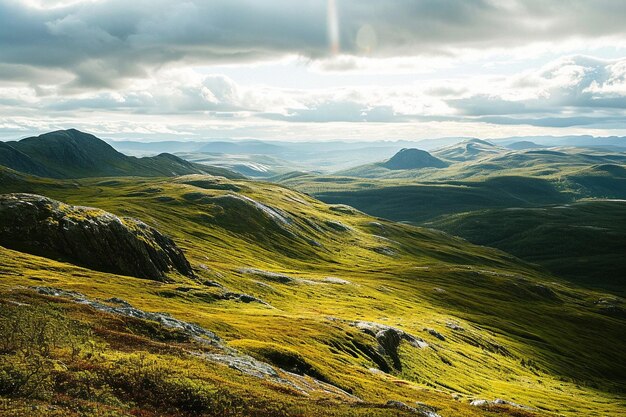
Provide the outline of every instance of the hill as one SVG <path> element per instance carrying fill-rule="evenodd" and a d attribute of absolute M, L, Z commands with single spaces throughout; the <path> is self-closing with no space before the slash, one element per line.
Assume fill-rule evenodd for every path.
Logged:
<path fill-rule="evenodd" d="M 67 415 L 106 415 L 355 416 L 477 416 L 623 415 L 622 395 L 625 377 L 622 298 L 574 286 L 498 250 L 477 246 L 441 232 L 374 218 L 344 205 L 328 205 L 306 195 L 275 184 L 195 175 L 172 178 L 88 178 L 69 181 L 35 178 L 1 168 L 0 193 L 30 192 L 74 206 L 86 206 L 142 222 L 168 237 L 184 255 L 194 275 L 169 271 L 161 282 L 93 270 L 64 260 L 0 246 L 0 341 L 0 397 L 10 397 L 11 409 L 6 415 L 44 415 L 50 410 Z M 15 385 L 6 385 L 6 375 L 29 375 L 33 378 Z M 41 359 L 51 366 L 35 366 Z M 83 209 L 70 208 L 78 216 Z"/>
<path fill-rule="evenodd" d="M 242 176 L 225 169 L 205 166 L 188 162 L 173 155 L 165 153 L 151 157 L 136 158 L 127 156 L 119 152 L 102 140 L 94 136 L 74 129 L 47 133 L 36 137 L 26 138 L 16 142 L 4 143 L 1 148 L 0 163 L 9 168 L 25 173 L 55 178 L 71 178 L 117 176 L 171 176 L 191 174 L 210 174 L 236 178 Z"/>
<path fill-rule="evenodd" d="M 476 139 L 471 139 L 433 151 L 433 155 L 444 160 L 453 161 L 463 161 L 476 160 L 485 157 L 503 153 L 507 151 L 506 149 L 484 140 Z"/>
<path fill-rule="evenodd" d="M 46 169 L 46 167 L 36 162 L 27 155 L 14 148 L 10 145 L 4 142 L 0 142 L 0 165 L 14 169 L 23 172 L 41 176 L 48 176 L 52 174 Z"/>
<path fill-rule="evenodd" d="M 335 204 L 344 203 L 370 214 L 384 217 L 397 221 L 407 221 L 417 223 L 430 220 L 442 215 L 492 208 L 519 207 L 529 207 L 570 202 L 583 198 L 626 199 L 626 153 L 582 148 L 552 148 L 548 149 L 498 150 L 474 160 L 452 161 L 445 168 L 426 168 L 411 170 L 391 170 L 383 167 L 381 163 L 360 166 L 330 175 L 303 174 L 296 176 L 284 176 L 274 178 L 280 183 L 311 194 L 327 202 Z M 465 142 L 488 146 L 474 140 Z M 465 146 L 448 147 L 445 152 Z"/>
<path fill-rule="evenodd" d="M 387 161 L 381 164 L 384 167 L 393 170 L 398 170 L 415 169 L 431 167 L 438 168 L 446 167 L 448 164 L 439 159 L 434 157 L 426 151 L 412 148 L 411 150 L 406 148 L 401 150 Z"/>
<path fill-rule="evenodd" d="M 570 204 L 535 208 L 521 208 L 497 210 L 484 210 L 448 216 L 428 224 L 430 226 L 464 238 L 473 243 L 499 248 L 530 262 L 537 263 L 557 275 L 588 286 L 607 289 L 624 295 L 626 286 L 626 260 L 623 255 L 626 251 L 626 200 L 590 200 Z"/>
<path fill-rule="evenodd" d="M 350 179 L 331 179 L 321 184 L 320 190 L 314 193 L 317 198 L 331 204 L 347 204 L 372 215 L 398 221 L 405 221 L 419 223 L 447 214 L 476 210 L 488 207 L 529 207 L 559 202 L 563 203 L 572 201 L 574 195 L 560 190 L 552 183 L 542 179 L 512 176 L 508 177 L 502 176 L 479 181 L 448 181 L 444 183 L 407 183 L 396 185 L 391 181 L 364 183 L 360 181 L 356 183 Z M 304 180 L 307 188 L 297 187 L 305 190 L 309 188 L 314 189 L 313 180 Z M 285 184 L 296 183 L 304 179 L 296 177 L 296 179 L 284 181 Z M 336 181 L 328 190 L 323 186 Z"/>

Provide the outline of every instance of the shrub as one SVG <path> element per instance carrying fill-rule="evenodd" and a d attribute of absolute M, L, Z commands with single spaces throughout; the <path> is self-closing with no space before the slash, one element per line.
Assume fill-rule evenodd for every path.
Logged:
<path fill-rule="evenodd" d="M 104 379 L 118 397 L 142 405 L 147 405 L 164 410 L 176 410 L 193 414 L 208 414 L 218 416 L 240 415 L 243 403 L 240 399 L 206 381 L 185 376 L 174 374 L 170 363 L 150 358 L 143 354 L 134 354 L 114 362 L 111 366 L 102 369 Z"/>

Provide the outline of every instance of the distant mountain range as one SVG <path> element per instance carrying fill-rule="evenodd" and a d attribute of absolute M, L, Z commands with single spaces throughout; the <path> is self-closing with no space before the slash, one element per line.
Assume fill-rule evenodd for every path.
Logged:
<path fill-rule="evenodd" d="M 469 139 L 428 153 L 420 150 L 402 150 L 387 161 L 362 165 L 330 175 L 318 175 L 302 172 L 273 178 L 273 180 L 313 195 L 325 202 L 348 204 L 370 214 L 398 221 L 409 221 L 419 223 L 444 215 L 488 208 L 529 207 L 570 202 L 582 198 L 626 198 L 626 153 L 606 149 L 586 148 L 535 148 L 512 150 L 483 140 Z"/>
<path fill-rule="evenodd" d="M 459 152 L 458 158 L 468 157 L 472 152 L 485 153 L 489 147 L 506 150 L 538 149 L 544 147 L 561 147 L 565 146 L 601 148 L 619 151 L 626 150 L 626 137 L 612 137 L 572 136 L 561 137 L 541 136 L 528 136 L 484 140 L 468 137 L 452 137 L 412 141 L 408 140 L 367 142 L 363 141 L 308 141 L 298 142 L 267 140 L 235 140 L 225 139 L 201 141 L 164 141 L 160 142 L 114 141 L 109 142 L 115 149 L 128 155 L 141 156 L 152 156 L 163 152 L 171 153 L 190 161 L 218 166 L 238 172 L 247 176 L 265 178 L 285 174 L 292 171 L 305 171 L 327 173 L 342 171 L 390 158 L 401 149 L 417 149 L 433 152 L 440 152 L 442 148 L 455 147 L 460 143 L 469 144 L 469 148 Z M 438 158 L 445 156 L 434 154 Z"/>

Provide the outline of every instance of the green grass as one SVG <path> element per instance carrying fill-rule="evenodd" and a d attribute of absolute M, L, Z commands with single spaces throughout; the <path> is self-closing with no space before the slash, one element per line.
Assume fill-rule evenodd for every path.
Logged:
<path fill-rule="evenodd" d="M 90 364 L 97 378 L 117 363 L 130 363 L 119 372 L 135 369 L 131 359 L 143 354 L 157 366 L 177 370 L 170 380 L 155 379 L 153 383 L 194 393 L 209 404 L 216 387 L 227 390 L 219 404 L 231 400 L 261 415 L 290 415 L 367 416 L 403 414 L 382 407 L 388 400 L 421 401 L 438 407 L 440 416 L 492 416 L 500 413 L 469 406 L 469 398 L 503 398 L 535 408 L 535 415 L 616 416 L 625 413 L 623 395 L 626 366 L 624 362 L 623 319 L 605 315 L 595 302 L 608 295 L 570 285 L 503 252 L 473 245 L 437 231 L 380 220 L 346 208 L 329 206 L 304 194 L 274 184 L 196 176 L 173 179 L 106 178 L 65 181 L 35 179 L 2 170 L 0 192 L 34 192 L 69 203 L 96 207 L 119 215 L 135 217 L 169 235 L 184 250 L 197 275 L 197 280 L 171 274 L 172 283 L 162 283 L 88 270 L 67 263 L 0 248 L 0 289 L 4 307 L 14 301 L 56 310 L 60 316 L 78 320 L 81 328 L 91 329 L 102 361 Z M 33 295 L 23 287 L 47 285 L 77 291 L 93 298 L 119 297 L 146 311 L 162 311 L 212 330 L 233 347 L 282 366 L 313 374 L 362 398 L 366 402 L 358 406 L 324 396 L 305 398 L 214 364 L 202 363 L 183 353 L 190 345 L 165 342 L 141 326 L 59 300 Z M 57 404 L 71 416 L 82 403 L 88 410 L 85 415 L 105 415 L 105 409 L 123 416 L 138 408 L 150 416 L 169 409 L 172 415 L 187 413 L 175 400 L 156 404 L 147 398 L 128 397 L 137 390 L 116 388 L 126 376 L 119 376 L 106 400 L 82 399 L 78 394 L 65 398 L 54 384 L 49 397 L 40 399 L 18 394 L 11 397 L 14 407 Z M 399 347 L 403 371 L 385 374 L 371 372 L 376 366 L 363 347 L 377 348 L 376 341 L 348 324 L 358 319 L 396 326 L 423 339 L 432 346 L 423 350 L 404 343 Z M 271 306 L 215 298 L 220 289 L 203 285 L 204 281 L 218 281 L 230 291 L 252 294 Z M 247 267 L 285 274 L 294 279 L 278 282 L 241 271 Z M 52 358 L 78 367 L 67 356 L 67 347 L 60 346 Z M 443 342 L 422 329 L 432 327 L 445 336 Z M 350 281 L 346 285 L 325 282 L 327 276 Z M 274 211 L 269 212 L 236 195 L 248 197 Z M 459 323 L 464 331 L 448 329 L 447 322 Z"/>
<path fill-rule="evenodd" d="M 474 243 L 498 248 L 531 262 L 539 264 L 558 275 L 588 286 L 607 289 L 623 295 L 626 284 L 626 260 L 623 255 L 626 251 L 626 202 L 621 200 L 590 200 L 564 205 L 522 209 L 486 210 L 459 214 L 443 218 L 428 224 L 430 226 L 464 238 Z"/>

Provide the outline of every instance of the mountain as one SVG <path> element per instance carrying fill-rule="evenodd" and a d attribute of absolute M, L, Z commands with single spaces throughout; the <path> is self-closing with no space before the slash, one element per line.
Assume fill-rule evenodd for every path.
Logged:
<path fill-rule="evenodd" d="M 520 142 L 516 142 L 506 145 L 505 147 L 512 150 L 516 150 L 535 149 L 544 148 L 545 146 L 544 145 L 540 145 L 531 141 L 518 141 Z"/>
<path fill-rule="evenodd" d="M 235 178 L 241 176 L 228 170 L 191 163 L 173 155 L 164 153 L 153 157 L 136 158 L 127 156 L 119 152 L 102 140 L 94 136 L 74 129 L 46 133 L 36 137 L 25 138 L 19 141 L 4 143 L 0 148 L 2 165 L 21 172 L 55 178 L 69 178 L 119 176 L 172 176 L 199 173 L 205 173 Z"/>
<path fill-rule="evenodd" d="M 383 167 L 393 170 L 397 170 L 416 169 L 429 167 L 440 168 L 446 167 L 448 164 L 441 160 L 432 156 L 428 152 L 414 148 L 410 149 L 405 148 L 401 150 L 387 161 L 381 164 Z"/>
<path fill-rule="evenodd" d="M 32 177 L 0 167 L 0 194 L 29 192 L 43 197 L 13 195 L 3 200 L 27 202 L 56 200 L 42 206 L 41 222 L 27 212 L 9 227 L 47 227 L 48 210 L 54 210 L 47 237 L 63 235 L 53 221 L 72 221 L 72 241 L 83 231 L 95 241 L 81 249 L 107 254 L 97 235 L 108 236 L 108 215 L 131 220 L 121 236 L 135 235 L 134 227 L 141 221 L 171 241 L 189 263 L 193 274 L 178 273 L 169 266 L 158 281 L 127 275 L 68 256 L 57 258 L 16 246 L 0 246 L 0 396 L 10 398 L 8 415 L 75 414 L 76 403 L 84 415 L 186 415 L 371 417 L 448 416 L 487 417 L 495 415 L 533 417 L 594 415 L 623 416 L 622 394 L 626 377 L 623 299 L 613 294 L 574 285 L 496 249 L 478 246 L 439 231 L 371 217 L 346 205 L 328 205 L 308 195 L 271 183 L 202 175 L 175 177 L 60 180 Z M 36 242 L 46 241 L 41 234 L 31 235 Z"/>
<path fill-rule="evenodd" d="M 12 168 L 18 171 L 41 176 L 48 176 L 53 175 L 41 164 L 36 162 L 27 155 L 11 146 L 10 144 L 4 142 L 0 142 L 0 165 Z"/>
<path fill-rule="evenodd" d="M 619 137 L 615 136 L 605 137 L 597 137 L 586 135 L 579 135 L 577 136 L 529 136 L 513 137 L 493 139 L 491 142 L 504 146 L 517 142 L 524 141 L 530 141 L 537 144 L 548 147 L 584 147 L 601 148 L 605 147 L 626 150 L 626 137 Z"/>
<path fill-rule="evenodd" d="M 433 155 L 444 160 L 453 161 L 463 161 L 476 160 L 481 158 L 503 153 L 507 151 L 506 149 L 484 140 L 476 139 L 470 139 L 465 141 L 433 151 Z"/>

